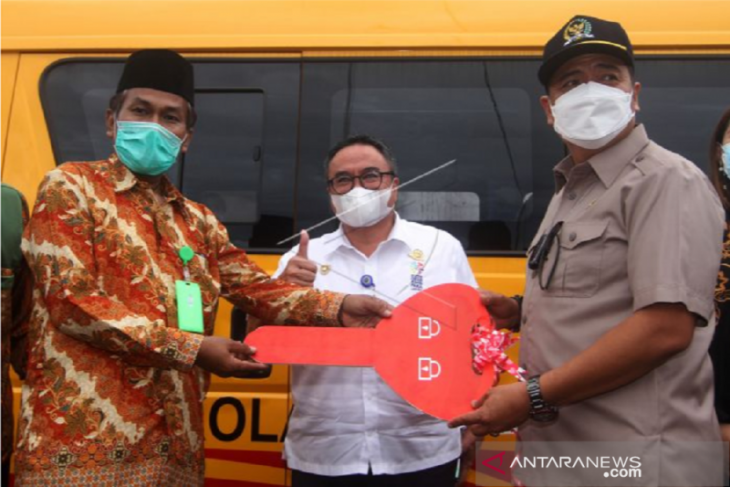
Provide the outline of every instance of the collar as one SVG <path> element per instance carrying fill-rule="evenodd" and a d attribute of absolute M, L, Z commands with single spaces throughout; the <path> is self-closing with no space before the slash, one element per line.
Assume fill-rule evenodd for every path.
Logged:
<path fill-rule="evenodd" d="M 394 240 L 399 241 L 406 245 L 411 250 L 416 247 L 418 239 L 414 232 L 408 231 L 408 222 L 402 219 L 396 211 L 395 214 L 395 223 L 389 235 L 384 242 Z M 338 229 L 334 232 L 324 237 L 325 239 L 323 246 L 324 253 L 328 255 L 333 253 L 341 248 L 348 248 L 356 250 L 345 233 L 341 222 Z"/>
<path fill-rule="evenodd" d="M 637 125 L 625 139 L 588 159 L 584 164 L 588 164 L 602 182 L 606 188 L 610 187 L 624 169 L 650 142 L 644 125 Z M 555 184 L 558 192 L 566 184 L 570 174 L 576 166 L 571 157 L 567 156 L 554 167 Z"/>
<path fill-rule="evenodd" d="M 141 188 L 149 188 L 149 184 L 139 179 L 121 162 L 116 154 L 112 154 L 108 159 L 111 165 L 111 169 L 108 174 L 108 178 L 116 193 L 126 192 L 137 186 Z M 176 201 L 182 205 L 184 202 L 184 197 L 180 191 L 170 182 L 167 176 L 163 176 L 160 185 L 160 190 L 162 195 L 167 202 L 171 202 Z"/>
<path fill-rule="evenodd" d="M 385 241 L 395 240 L 399 241 L 406 245 L 411 250 L 417 248 L 418 242 L 417 233 L 409 230 L 409 222 L 401 218 L 397 212 L 395 212 L 395 224 L 389 236 Z"/>

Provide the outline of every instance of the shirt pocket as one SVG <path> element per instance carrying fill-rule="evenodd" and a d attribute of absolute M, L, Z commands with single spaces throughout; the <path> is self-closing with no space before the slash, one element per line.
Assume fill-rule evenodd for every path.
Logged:
<path fill-rule="evenodd" d="M 557 252 L 552 252 L 551 258 L 557 258 L 555 276 L 547 290 L 548 294 L 559 297 L 591 297 L 598 291 L 602 276 L 603 256 L 605 245 L 608 222 L 564 222 L 559 237 Z M 549 272 L 550 264 L 546 261 L 545 272 Z"/>

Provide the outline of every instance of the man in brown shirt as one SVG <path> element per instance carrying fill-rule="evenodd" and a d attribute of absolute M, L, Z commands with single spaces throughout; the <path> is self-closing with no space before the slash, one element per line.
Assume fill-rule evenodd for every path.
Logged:
<path fill-rule="evenodd" d="M 556 192 L 529 251 L 526 291 L 522 302 L 494 294 L 488 306 L 500 324 L 522 331 L 521 364 L 532 378 L 527 382 L 498 386 L 477 403 L 478 410 L 451 421 L 451 426 L 471 425 L 471 431 L 480 436 L 518 427 L 523 448 L 529 442 L 628 442 L 641 447 L 644 481 L 658 485 L 709 485 L 718 480 L 712 465 L 686 456 L 694 451 L 687 445 L 714 444 L 721 439 L 713 408 L 712 370 L 707 353 L 714 326 L 713 290 L 722 251 L 723 209 L 706 176 L 692 163 L 650 141 L 644 127 L 635 123 L 641 85 L 634 80 L 632 47 L 621 25 L 585 16 L 574 17 L 547 44 L 539 77 L 548 93 L 540 99 L 548 121 L 564 141 L 570 154 L 555 167 Z M 541 485 L 541 479 L 523 479 L 528 486 Z"/>

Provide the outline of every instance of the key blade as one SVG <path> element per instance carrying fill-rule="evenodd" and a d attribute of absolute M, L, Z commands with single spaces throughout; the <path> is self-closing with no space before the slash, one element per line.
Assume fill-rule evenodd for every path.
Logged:
<path fill-rule="evenodd" d="M 254 357 L 257 361 L 269 364 L 305 365 L 372 367 L 374 358 L 373 348 L 375 333 L 375 329 L 295 326 L 281 326 L 269 325 L 259 327 L 246 338 L 245 343 L 258 349 Z"/>

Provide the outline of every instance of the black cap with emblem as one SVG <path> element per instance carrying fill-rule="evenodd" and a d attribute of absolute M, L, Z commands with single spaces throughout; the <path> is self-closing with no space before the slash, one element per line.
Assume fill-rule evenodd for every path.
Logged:
<path fill-rule="evenodd" d="M 543 54 L 543 62 L 538 73 L 539 81 L 547 87 L 552 76 L 559 67 L 572 58 L 581 55 L 594 53 L 612 55 L 622 60 L 630 67 L 634 67 L 633 49 L 627 33 L 619 23 L 607 21 L 593 17 L 577 15 L 562 27 L 548 42 L 545 46 Z"/>
<path fill-rule="evenodd" d="M 133 88 L 148 88 L 178 95 L 194 106 L 194 78 L 192 64 L 176 52 L 164 49 L 148 49 L 135 52 L 127 59 L 123 72 L 117 87 L 117 93 Z"/>

